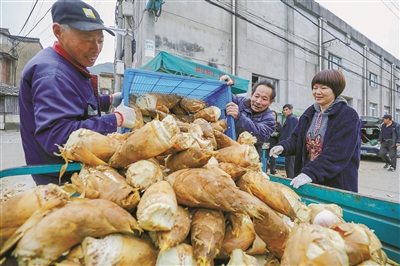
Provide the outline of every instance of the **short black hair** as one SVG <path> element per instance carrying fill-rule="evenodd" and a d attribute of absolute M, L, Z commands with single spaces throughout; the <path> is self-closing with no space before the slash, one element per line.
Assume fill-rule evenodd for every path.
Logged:
<path fill-rule="evenodd" d="M 293 109 L 293 105 L 288 103 L 289 104 L 285 104 L 282 109 L 289 108 L 289 109 Z"/>
<path fill-rule="evenodd" d="M 276 90 L 274 84 L 267 79 L 261 79 L 255 83 L 252 88 L 252 92 L 251 94 L 252 96 L 255 92 L 258 86 L 263 85 L 264 85 L 272 89 L 272 92 L 270 97 L 270 101 L 274 99 L 276 96 Z"/>

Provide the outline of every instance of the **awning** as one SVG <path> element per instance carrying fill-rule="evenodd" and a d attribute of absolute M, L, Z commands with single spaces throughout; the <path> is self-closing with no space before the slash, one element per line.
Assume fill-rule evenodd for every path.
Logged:
<path fill-rule="evenodd" d="M 218 69 L 192 61 L 161 51 L 152 60 L 140 68 L 141 69 L 172 74 L 201 78 L 212 79 L 219 79 L 223 75 L 229 75 L 232 79 L 234 81 L 234 85 L 232 87 L 232 93 L 237 94 L 242 93 L 246 93 L 248 89 L 249 84 L 249 80 L 243 79 L 238 77 L 222 71 Z"/>

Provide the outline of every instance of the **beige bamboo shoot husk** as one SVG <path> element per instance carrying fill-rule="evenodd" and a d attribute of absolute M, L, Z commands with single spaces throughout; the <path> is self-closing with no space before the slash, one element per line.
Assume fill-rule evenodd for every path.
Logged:
<path fill-rule="evenodd" d="M 252 244 L 256 238 L 256 234 L 254 229 L 253 222 L 250 217 L 246 214 L 236 213 L 227 213 L 226 218 L 228 222 L 226 225 L 224 238 L 220 253 L 218 256 L 220 258 L 228 258 L 234 249 L 239 249 L 243 251 L 247 250 Z"/>
<path fill-rule="evenodd" d="M 221 132 L 217 130 L 215 130 L 213 131 L 217 145 L 217 149 L 219 150 L 227 147 L 234 146 L 240 146 L 240 144 L 235 141 L 228 136 Z"/>
<path fill-rule="evenodd" d="M 196 265 L 195 260 L 193 257 L 193 250 L 192 246 L 188 244 L 182 243 L 163 252 L 159 252 L 157 259 L 156 265 L 158 266 L 173 265 L 192 266 Z"/>
<path fill-rule="evenodd" d="M 246 131 L 243 131 L 238 137 L 237 142 L 242 145 L 253 145 L 257 142 L 257 138 L 250 133 Z"/>
<path fill-rule="evenodd" d="M 169 109 L 172 109 L 182 98 L 183 97 L 176 94 L 164 94 L 153 92 L 146 92 L 138 97 L 136 101 L 136 104 L 145 115 L 147 110 L 160 110 L 166 113 L 169 113 Z"/>
<path fill-rule="evenodd" d="M 178 210 L 178 205 L 174 191 L 169 183 L 165 181 L 159 181 L 149 186 L 142 196 L 142 198 L 137 207 L 137 217 L 139 225 L 144 229 L 150 231 L 164 231 L 171 230 L 174 225 Z"/>
<path fill-rule="evenodd" d="M 65 252 L 75 245 L 81 242 L 87 236 L 98 237 L 117 232 L 133 233 L 133 229 L 141 230 L 133 216 L 113 202 L 107 200 L 99 199 L 89 200 L 85 199 L 81 199 L 54 210 L 25 232 L 23 236 L 12 253 L 17 259 L 20 265 L 30 265 L 37 264 L 48 265 L 59 257 Z"/>
<path fill-rule="evenodd" d="M 166 179 L 171 185 L 175 192 L 179 204 L 191 207 L 202 207 L 224 211 L 246 213 L 252 217 L 261 217 L 259 211 L 261 201 L 246 192 L 239 190 L 229 175 L 216 174 L 214 171 L 203 168 L 192 168 L 179 170 L 167 176 Z"/>
<path fill-rule="evenodd" d="M 278 182 L 272 182 L 276 189 L 281 191 L 286 198 L 289 202 L 295 212 L 297 213 L 298 209 L 299 209 L 302 202 L 301 201 L 301 197 L 292 189 L 290 187 Z"/>
<path fill-rule="evenodd" d="M 214 138 L 213 127 L 212 129 L 211 123 L 202 118 L 198 118 L 193 121 L 193 124 L 199 125 L 201 129 L 202 133 L 201 137 L 202 137 L 205 139 L 210 139 Z"/>
<path fill-rule="evenodd" d="M 211 122 L 210 124 L 213 129 L 219 131 L 223 133 L 224 132 L 228 129 L 228 124 L 226 120 L 227 119 L 219 119 L 219 120 L 215 122 Z"/>
<path fill-rule="evenodd" d="M 234 266 L 238 265 L 245 266 L 256 266 L 260 265 L 261 266 L 256 258 L 250 255 L 248 255 L 243 251 L 240 249 L 234 249 L 232 253 L 229 261 L 227 265 L 228 266 Z"/>
<path fill-rule="evenodd" d="M 0 213 L 1 217 L 0 222 L 0 233 L 1 255 L 14 245 L 19 240 L 21 236 L 17 231 L 34 213 L 40 210 L 46 211 L 66 204 L 69 199 L 69 195 L 60 187 L 54 184 L 49 184 L 47 185 L 40 185 L 34 188 L 16 195 L 5 202 L 0 203 Z"/>
<path fill-rule="evenodd" d="M 126 180 L 132 187 L 137 188 L 141 191 L 145 190 L 152 184 L 159 181 L 163 180 L 163 169 L 162 171 L 159 161 L 154 158 L 146 160 L 140 160 L 132 164 L 128 165 L 127 169 L 125 174 Z"/>
<path fill-rule="evenodd" d="M 134 126 L 129 130 L 133 131 L 138 130 L 144 126 L 144 121 L 142 113 L 139 107 L 135 104 L 133 104 L 129 103 L 129 107 L 133 109 L 136 115 L 136 118 Z"/>
<path fill-rule="evenodd" d="M 259 218 L 253 219 L 253 223 L 254 229 L 256 233 L 265 243 L 268 250 L 275 256 L 280 259 L 282 257 L 285 243 L 289 237 L 290 231 L 289 227 L 280 216 L 277 212 L 270 208 L 270 207 L 260 200 L 260 213 L 263 218 Z"/>
<path fill-rule="evenodd" d="M 81 128 L 71 133 L 66 143 L 61 147 L 60 145 L 60 151 L 62 156 L 65 160 L 69 160 L 82 162 L 91 165 L 105 165 L 111 157 L 118 149 L 120 147 L 121 143 L 114 138 L 109 137 L 93 131 L 88 129 Z"/>
<path fill-rule="evenodd" d="M 127 180 L 117 172 L 114 168 L 107 166 L 97 166 L 83 165 L 79 174 L 79 175 L 75 172 L 71 178 L 72 183 L 74 184 L 78 193 L 85 198 L 94 199 L 103 199 L 110 200 L 126 210 L 131 211 L 135 208 L 140 200 L 140 196 L 137 188 L 134 188 L 128 184 Z"/>
<path fill-rule="evenodd" d="M 220 163 L 222 162 L 233 163 L 243 167 L 251 167 L 255 168 L 259 166 L 260 163 L 259 158 L 259 154 L 254 146 L 246 145 L 240 145 L 238 146 L 232 146 L 224 148 L 218 150 L 218 155 L 217 153 L 216 158 Z"/>
<path fill-rule="evenodd" d="M 138 130 L 126 141 L 111 158 L 109 162 L 110 166 L 117 168 L 124 167 L 139 160 L 148 159 L 160 155 L 172 146 L 172 137 L 179 132 L 179 128 L 176 123 L 174 118 L 169 115 L 162 121 L 154 120 Z"/>
<path fill-rule="evenodd" d="M 161 154 L 162 155 L 167 155 L 172 154 L 188 149 L 192 147 L 200 147 L 200 146 L 196 140 L 192 135 L 192 134 L 185 132 L 178 132 L 177 134 L 173 136 L 171 140 L 172 142 L 171 148 L 168 149 L 168 150 Z"/>
<path fill-rule="evenodd" d="M 221 169 L 231 176 L 231 178 L 234 180 L 232 181 L 236 181 L 242 176 L 246 173 L 247 169 L 233 163 L 219 163 L 218 166 Z"/>
<path fill-rule="evenodd" d="M 86 237 L 82 243 L 82 247 L 84 255 L 84 265 L 88 266 L 103 265 L 146 265 L 150 266 L 155 265 L 158 252 L 152 244 L 136 236 L 124 234 L 110 234 L 100 239 L 96 239 L 92 237 Z"/>
<path fill-rule="evenodd" d="M 247 171 L 247 173 L 242 176 L 238 182 L 238 186 L 242 189 L 243 188 L 247 188 L 249 193 L 253 194 L 273 209 L 287 216 L 292 220 L 296 219 L 296 214 L 290 203 L 286 197 L 285 194 L 274 185 L 274 182 L 267 180 L 261 172 L 255 171 Z"/>
<path fill-rule="evenodd" d="M 193 147 L 186 150 L 170 155 L 165 161 L 165 165 L 168 170 L 169 168 L 169 173 L 171 173 L 181 169 L 194 168 L 199 168 L 205 166 L 213 155 L 215 155 L 216 152 L 201 149 L 197 147 Z"/>
<path fill-rule="evenodd" d="M 188 209 L 178 205 L 178 209 L 177 214 L 174 225 L 170 231 L 165 231 L 149 232 L 155 234 L 157 246 L 158 246 L 161 253 L 181 243 L 186 239 L 189 234 L 191 225 L 191 218 Z"/>
<path fill-rule="evenodd" d="M 251 246 L 247 251 L 246 249 L 246 254 L 253 255 L 260 255 L 269 252 L 264 241 L 256 234 L 256 236 Z M 254 229 L 254 224 L 253 227 Z"/>
<path fill-rule="evenodd" d="M 182 100 L 179 103 L 180 107 L 181 107 L 185 110 L 192 113 L 195 113 L 207 107 L 207 103 L 202 100 L 198 99 L 190 98 L 185 97 L 187 98 L 180 99 Z"/>
<path fill-rule="evenodd" d="M 339 222 L 332 226 L 334 230 L 340 234 L 344 240 L 346 245 L 346 252 L 348 256 L 351 265 L 356 265 L 366 260 L 371 259 L 372 254 L 383 248 L 380 241 L 374 233 L 366 226 L 362 224 L 358 224 L 350 223 Z"/>
<path fill-rule="evenodd" d="M 290 236 L 286 242 L 283 256 L 281 260 L 281 265 L 314 265 L 318 266 L 325 265 L 349 265 L 348 257 L 345 251 L 345 242 L 337 231 L 317 225 L 303 223 L 294 228 Z"/>
<path fill-rule="evenodd" d="M 171 113 L 175 115 L 188 115 L 189 113 L 189 112 L 182 108 L 179 103 L 177 104 L 172 108 L 170 110 Z"/>
<path fill-rule="evenodd" d="M 201 149 L 213 151 L 217 146 L 215 140 L 215 138 L 205 138 L 203 135 L 203 131 L 200 125 L 198 124 L 191 123 L 188 128 L 188 133 L 190 133 L 199 145 Z"/>
<path fill-rule="evenodd" d="M 218 210 L 213 210 L 205 208 L 199 208 L 194 210 L 192 214 L 191 235 L 191 241 L 193 249 L 193 254 L 198 266 L 199 265 L 213 265 L 212 261 L 218 254 L 222 245 L 224 239 L 225 227 L 225 220 L 224 216 L 222 212 Z"/>
<path fill-rule="evenodd" d="M 311 211 L 310 216 L 310 223 L 314 223 L 315 217 L 320 213 L 325 210 L 331 211 L 335 216 L 337 216 L 340 221 L 344 222 L 344 220 L 342 218 L 342 208 L 336 204 L 323 204 L 319 203 L 321 204 L 308 204 L 307 206 L 310 210 Z"/>
<path fill-rule="evenodd" d="M 221 115 L 221 109 L 216 106 L 209 106 L 197 112 L 193 115 L 194 119 L 201 118 L 202 118 L 209 122 L 214 122 L 218 121 Z"/>

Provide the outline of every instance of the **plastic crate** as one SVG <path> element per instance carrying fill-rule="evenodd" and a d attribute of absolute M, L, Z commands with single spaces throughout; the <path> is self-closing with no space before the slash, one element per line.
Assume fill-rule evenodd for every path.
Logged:
<path fill-rule="evenodd" d="M 161 73 L 137 69 L 126 69 L 124 73 L 124 81 L 122 91 L 122 97 L 126 106 L 129 106 L 129 94 L 136 94 L 140 95 L 147 92 L 156 92 L 166 94 L 175 94 L 189 98 L 200 99 L 206 102 L 210 106 L 216 106 L 221 109 L 221 115 L 220 119 L 227 119 L 228 128 L 225 134 L 234 140 L 236 140 L 234 121 L 233 117 L 225 115 L 226 104 L 232 101 L 232 95 L 229 86 L 224 82 L 213 80 Z"/>

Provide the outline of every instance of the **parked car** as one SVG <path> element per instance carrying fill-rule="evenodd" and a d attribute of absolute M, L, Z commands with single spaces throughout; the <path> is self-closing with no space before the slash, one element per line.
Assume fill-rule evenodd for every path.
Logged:
<path fill-rule="evenodd" d="M 361 151 L 361 155 L 364 156 L 378 156 L 380 148 L 380 145 L 378 144 L 378 140 L 380 132 L 380 127 L 382 123 L 383 122 L 381 118 L 377 117 L 369 116 L 362 116 L 360 117 L 364 124 L 361 129 L 362 138 Z"/>

